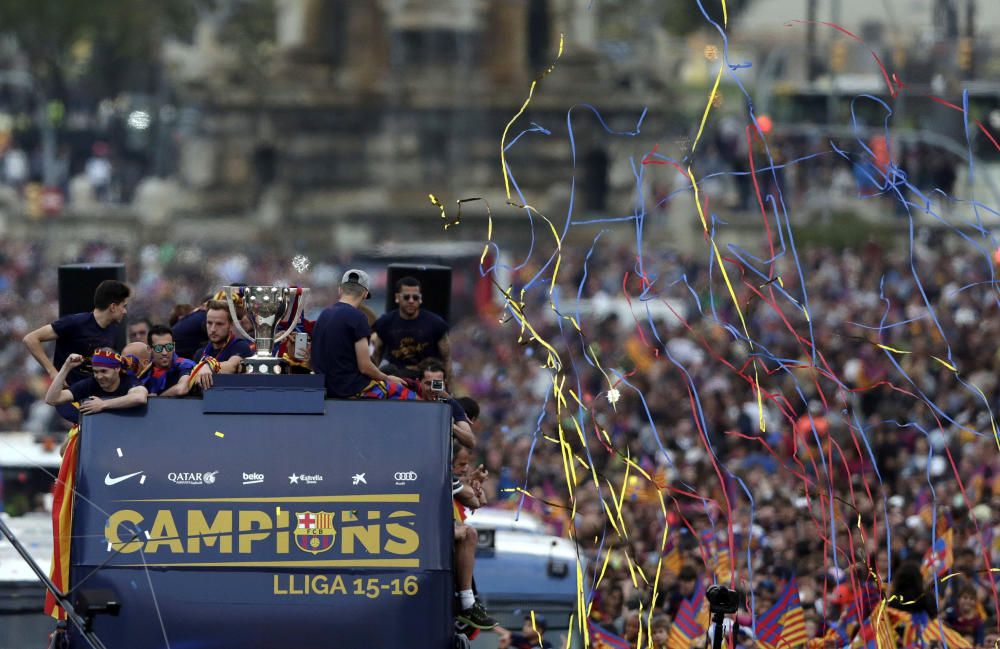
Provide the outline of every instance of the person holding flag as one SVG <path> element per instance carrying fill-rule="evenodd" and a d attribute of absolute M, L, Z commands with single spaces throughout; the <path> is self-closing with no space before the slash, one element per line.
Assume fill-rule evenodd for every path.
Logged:
<path fill-rule="evenodd" d="M 688 649 L 696 638 L 702 637 L 707 631 L 709 623 L 709 609 L 706 597 L 707 586 L 704 578 L 697 577 L 692 594 L 681 601 L 677 609 L 673 626 L 668 637 L 668 649 Z M 686 570 L 682 569 L 682 577 Z"/>
<path fill-rule="evenodd" d="M 766 649 L 790 649 L 806 644 L 807 638 L 804 612 L 801 605 L 795 576 L 789 577 L 777 598 L 776 602 L 758 618 L 756 626 L 757 641 Z"/>
<path fill-rule="evenodd" d="M 945 531 L 935 538 L 934 542 L 925 554 L 921 569 L 921 573 L 924 579 L 935 578 L 940 578 L 950 571 L 954 562 L 953 547 L 953 531 L 949 526 Z"/>

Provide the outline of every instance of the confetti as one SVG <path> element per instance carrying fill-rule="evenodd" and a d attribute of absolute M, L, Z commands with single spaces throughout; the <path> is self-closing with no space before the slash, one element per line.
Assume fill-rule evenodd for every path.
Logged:
<path fill-rule="evenodd" d="M 607 401 L 612 405 L 616 405 L 620 398 L 620 391 L 616 388 L 610 388 L 607 393 Z"/>
<path fill-rule="evenodd" d="M 713 45 L 706 45 L 704 49 L 704 55 L 706 59 L 711 60 L 716 60 L 719 54 L 717 46 Z"/>
<path fill-rule="evenodd" d="M 118 457 L 120 458 L 123 457 L 123 453 L 120 447 L 116 449 Z"/>
<path fill-rule="evenodd" d="M 294 256 L 291 263 L 294 269 L 299 273 L 305 273 L 309 269 L 310 265 L 310 261 L 308 257 L 304 255 L 300 254 Z"/>
<path fill-rule="evenodd" d="M 224 433 L 217 431 L 213 434 L 215 434 L 215 436 L 220 438 L 224 438 Z"/>

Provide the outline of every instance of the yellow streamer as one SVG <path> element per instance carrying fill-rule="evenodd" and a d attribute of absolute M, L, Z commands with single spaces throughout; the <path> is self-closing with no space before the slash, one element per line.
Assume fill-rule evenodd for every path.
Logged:
<path fill-rule="evenodd" d="M 724 68 L 724 65 L 720 63 L 720 67 L 703 114 L 701 122 L 696 136 L 692 146 L 692 153 L 695 150 L 705 127 L 710 112 L 715 100 L 721 80 Z"/>
<path fill-rule="evenodd" d="M 531 83 L 527 97 L 518 111 L 510 121 L 506 125 L 502 134 L 500 150 L 501 156 L 501 164 L 505 187 L 506 196 L 509 201 L 511 197 L 510 179 L 505 157 L 506 141 L 509 130 L 514 123 L 525 111 L 532 99 L 536 87 L 542 79 L 555 69 L 556 62 L 553 62 L 544 72 Z M 559 46 L 555 61 L 558 61 L 563 52 L 564 42 L 564 34 L 560 34 Z"/>
<path fill-rule="evenodd" d="M 700 199 L 700 195 L 697 182 L 689 165 L 687 171 L 694 193 L 695 203 L 705 234 L 709 236 L 712 249 L 736 311 L 739 316 L 742 328 L 752 351 L 754 346 L 743 314 L 717 244 L 715 240 L 711 235 Z M 758 362 L 755 357 L 753 362 L 754 372 L 754 387 L 757 399 L 759 418 L 759 427 L 762 432 L 766 432 L 762 394 L 759 379 Z"/>

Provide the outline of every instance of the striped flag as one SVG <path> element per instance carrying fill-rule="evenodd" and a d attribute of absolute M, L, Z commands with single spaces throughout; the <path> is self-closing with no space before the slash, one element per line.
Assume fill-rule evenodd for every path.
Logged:
<path fill-rule="evenodd" d="M 946 574 L 951 568 L 953 564 L 953 531 L 950 527 L 942 535 L 936 538 L 934 544 L 930 547 L 925 555 L 921 569 L 921 573 L 926 580 L 932 576 L 939 578 Z"/>
<path fill-rule="evenodd" d="M 72 428 L 69 432 L 58 476 L 53 488 L 52 520 L 53 524 L 53 558 L 50 571 L 50 577 L 55 586 L 64 593 L 69 589 L 69 575 L 72 520 L 76 469 L 78 460 L 79 425 Z M 66 614 L 53 595 L 46 590 L 44 609 L 45 614 L 60 620 L 66 620 Z"/>
<path fill-rule="evenodd" d="M 725 546 L 718 549 L 714 566 L 714 570 L 717 578 L 720 584 L 726 584 L 731 582 L 732 578 L 732 563 L 729 548 Z"/>
<path fill-rule="evenodd" d="M 709 612 L 705 596 L 707 587 L 704 579 L 699 579 L 691 597 L 682 601 L 679 607 L 669 634 L 667 643 L 668 649 L 688 649 L 692 641 L 705 633 L 709 622 Z"/>
<path fill-rule="evenodd" d="M 714 530 L 709 529 L 701 533 L 701 543 L 704 548 L 704 554 L 707 566 L 717 578 L 718 583 L 723 584 L 731 582 L 732 576 L 732 563 L 728 546 L 721 547 Z"/>
<path fill-rule="evenodd" d="M 758 641 L 768 649 L 788 649 L 805 644 L 808 638 L 806 633 L 804 612 L 801 606 L 795 577 L 791 577 L 786 583 L 775 605 L 769 609 L 758 619 L 756 631 Z"/>
<path fill-rule="evenodd" d="M 608 631 L 591 620 L 587 620 L 590 645 L 593 649 L 631 649 L 629 643 L 624 639 Z"/>
<path fill-rule="evenodd" d="M 862 623 L 858 633 L 851 644 L 851 649 L 896 649 L 897 643 L 897 635 L 887 610 L 881 607 Z"/>
<path fill-rule="evenodd" d="M 972 645 L 965 637 L 947 625 L 939 618 L 930 620 L 926 612 L 910 613 L 890 609 L 896 624 L 901 624 L 903 628 L 902 641 L 902 648 L 907 649 L 913 647 L 925 647 L 933 643 L 942 645 L 946 644 L 949 649 L 971 649 Z"/>
<path fill-rule="evenodd" d="M 663 555 L 663 569 L 671 572 L 675 575 L 679 574 L 683 564 L 683 558 L 675 535 L 671 535 L 668 539 L 666 545 L 666 551 Z"/>
<path fill-rule="evenodd" d="M 915 500 L 915 505 L 919 516 L 921 520 L 926 526 L 930 527 L 933 522 L 935 500 L 932 493 L 928 487 L 924 487 L 918 493 Z"/>

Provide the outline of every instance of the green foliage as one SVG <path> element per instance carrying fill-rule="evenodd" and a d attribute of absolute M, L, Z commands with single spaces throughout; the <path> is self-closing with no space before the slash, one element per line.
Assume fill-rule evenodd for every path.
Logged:
<path fill-rule="evenodd" d="M 852 212 L 842 211 L 834 211 L 827 220 L 817 220 L 805 225 L 797 225 L 793 227 L 796 246 L 803 249 L 811 247 L 828 247 L 835 250 L 856 249 L 871 240 L 882 242 L 898 241 L 901 236 L 900 228 L 902 224 L 889 221 L 874 223 Z"/>
<path fill-rule="evenodd" d="M 27 56 L 39 90 L 47 96 L 65 100 L 68 95 L 68 87 L 75 83 L 100 96 L 112 96 L 124 90 L 152 91 L 158 79 L 161 44 L 168 37 L 189 41 L 200 16 L 211 16 L 220 20 L 225 30 L 261 37 L 267 28 L 273 29 L 273 2 L 269 0 L 27 0 L 0 0 L 0 33 L 12 34 Z"/>
<path fill-rule="evenodd" d="M 685 35 L 700 29 L 714 29 L 699 9 L 698 0 L 672 0 L 664 3 L 664 27 L 670 32 L 676 35 Z M 722 27 L 724 19 L 722 0 L 700 0 L 706 14 Z M 752 0 L 726 0 L 726 12 L 730 25 L 736 15 L 745 9 Z"/>

